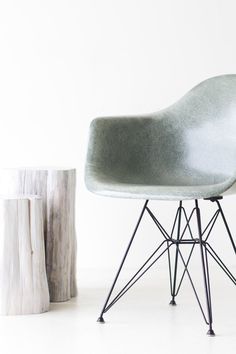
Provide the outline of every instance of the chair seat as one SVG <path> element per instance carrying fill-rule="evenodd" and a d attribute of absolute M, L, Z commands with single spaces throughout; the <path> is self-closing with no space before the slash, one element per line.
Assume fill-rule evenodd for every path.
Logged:
<path fill-rule="evenodd" d="M 119 178 L 117 175 L 113 177 L 93 172 L 93 175 L 87 175 L 87 179 L 86 183 L 89 190 L 96 194 L 112 197 L 123 198 L 159 200 L 176 200 L 199 199 L 217 196 L 224 194 L 231 194 L 236 192 L 235 181 L 235 177 L 228 178 L 216 183 L 210 183 L 206 178 L 205 183 L 200 184 L 198 179 L 192 180 L 193 183 L 190 184 L 191 180 L 189 179 L 185 181 L 186 183 L 181 183 L 181 179 L 175 179 L 175 183 L 171 183 L 171 179 L 166 178 L 166 182 L 161 178 L 159 183 L 152 183 L 152 180 L 144 179 L 143 180 L 127 178 Z"/>

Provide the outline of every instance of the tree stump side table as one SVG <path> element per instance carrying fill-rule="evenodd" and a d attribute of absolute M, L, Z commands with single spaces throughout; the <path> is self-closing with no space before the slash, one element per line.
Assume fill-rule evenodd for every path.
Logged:
<path fill-rule="evenodd" d="M 36 196 L 30 196 L 26 197 L 18 196 L 12 197 L 0 197 L 0 315 L 21 315 L 41 313 L 49 310 L 49 295 L 45 265 L 45 256 L 43 226 L 43 220 L 42 199 Z"/>
<path fill-rule="evenodd" d="M 50 297 L 50 302 L 56 302 L 67 301 L 72 297 L 76 296 L 76 244 L 75 221 L 75 199 L 76 169 L 50 168 L 21 168 L 19 169 L 6 169 L 0 170 L 0 192 L 5 193 L 30 194 L 34 194 L 42 196 L 44 209 L 44 229 L 46 256 L 46 268 Z"/>

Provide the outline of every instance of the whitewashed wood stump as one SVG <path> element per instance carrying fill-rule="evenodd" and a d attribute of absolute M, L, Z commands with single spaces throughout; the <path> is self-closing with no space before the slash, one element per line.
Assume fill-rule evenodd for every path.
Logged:
<path fill-rule="evenodd" d="M 14 197 L 0 197 L 0 314 L 5 315 L 21 315 L 41 313 L 49 310 L 49 294 L 46 274 L 45 263 L 44 235 L 43 230 L 43 216 L 42 199 L 35 196 L 22 197 L 16 196 Z"/>
<path fill-rule="evenodd" d="M 76 287 L 76 244 L 75 221 L 75 197 L 76 169 L 50 168 L 22 168 L 20 169 L 4 169 L 0 170 L 0 192 L 5 193 L 34 194 L 42 196 L 44 207 L 44 229 L 46 253 L 46 268 L 50 297 L 50 302 L 57 302 L 66 301 L 75 296 L 77 292 Z"/>

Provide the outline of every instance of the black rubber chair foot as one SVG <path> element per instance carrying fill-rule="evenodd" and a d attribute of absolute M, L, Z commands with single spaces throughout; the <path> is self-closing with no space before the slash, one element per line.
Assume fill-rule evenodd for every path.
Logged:
<path fill-rule="evenodd" d="M 215 331 L 214 333 L 213 329 L 209 329 L 207 333 L 207 335 L 211 336 L 215 336 Z"/>
<path fill-rule="evenodd" d="M 176 306 L 177 305 L 174 299 L 172 299 L 169 304 L 173 306 Z"/>
<path fill-rule="evenodd" d="M 105 323 L 105 321 L 103 317 L 101 315 L 97 320 L 97 322 L 101 323 Z"/>

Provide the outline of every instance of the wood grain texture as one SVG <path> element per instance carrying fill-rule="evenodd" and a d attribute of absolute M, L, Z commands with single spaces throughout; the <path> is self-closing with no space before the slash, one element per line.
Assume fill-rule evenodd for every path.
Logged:
<path fill-rule="evenodd" d="M 44 229 L 46 252 L 46 268 L 51 302 L 67 301 L 72 297 L 76 296 L 76 244 L 75 221 L 75 197 L 76 175 L 75 169 L 43 169 L 24 168 L 20 169 L 8 169 L 0 170 L 0 192 L 6 193 L 35 194 L 42 196 L 43 200 L 44 218 Z"/>
<path fill-rule="evenodd" d="M 22 197 L 18 196 L 13 198 L 3 197 L 0 198 L 0 314 L 5 315 L 20 315 L 41 313 L 49 310 L 49 294 L 46 274 L 43 223 L 43 216 L 42 199 L 37 197 Z"/>

